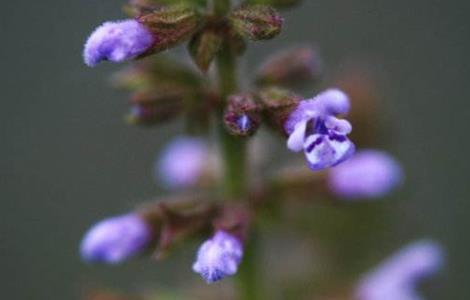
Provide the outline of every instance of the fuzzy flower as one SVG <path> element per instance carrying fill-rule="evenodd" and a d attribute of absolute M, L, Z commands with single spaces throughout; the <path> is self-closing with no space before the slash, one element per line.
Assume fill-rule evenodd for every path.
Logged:
<path fill-rule="evenodd" d="M 170 142 L 164 149 L 156 165 L 155 175 L 166 187 L 173 188 L 187 187 L 196 184 L 203 173 L 205 165 L 208 163 L 208 151 L 207 146 L 200 138 L 183 137 L 179 137 Z"/>
<path fill-rule="evenodd" d="M 238 266 L 241 261 L 243 254 L 243 247 L 241 242 L 234 236 L 224 231 L 218 231 L 212 238 L 204 242 L 200 247 L 198 251 L 196 260 L 193 266 L 193 270 L 201 275 L 205 279 L 207 283 L 212 283 L 220 280 L 228 276 L 233 275 L 237 272 Z"/>
<path fill-rule="evenodd" d="M 442 267 L 444 259 L 443 251 L 439 245 L 431 241 L 418 241 L 406 247 L 381 264 L 374 270 L 368 274 L 366 274 L 360 282 L 357 289 L 357 299 L 362 300 L 423 300 L 416 290 L 418 281 L 435 273 Z"/>
<path fill-rule="evenodd" d="M 291 113 L 284 126 L 286 131 L 289 135 L 287 146 L 290 150 L 295 152 L 304 151 L 309 167 L 313 170 L 319 170 L 335 166 L 349 158 L 354 153 L 355 147 L 353 143 L 348 139 L 347 135 L 351 132 L 352 128 L 351 124 L 345 120 L 336 118 L 336 115 L 345 114 L 349 111 L 350 107 L 349 99 L 341 90 L 331 89 L 320 94 L 312 99 L 301 101 L 295 110 Z"/>
<path fill-rule="evenodd" d="M 106 22 L 95 30 L 87 40 L 83 54 L 85 63 L 89 66 L 93 67 L 103 60 L 108 60 L 114 62 L 120 62 L 137 57 L 147 51 L 154 44 L 154 38 L 152 34 L 146 27 L 134 19 L 114 22 Z"/>
<path fill-rule="evenodd" d="M 340 197 L 351 199 L 365 199 L 376 198 L 384 196 L 400 184 L 403 178 L 403 173 L 399 164 L 392 156 L 384 152 L 376 150 L 362 150 L 355 155 L 349 160 L 342 164 L 336 167 L 331 169 L 328 179 L 328 183 L 330 188 L 333 193 Z"/>
<path fill-rule="evenodd" d="M 87 232 L 82 241 L 81 246 L 81 254 L 84 260 L 91 262 L 99 262 L 113 264 L 121 262 L 129 258 L 142 252 L 148 245 L 151 240 L 151 230 L 142 218 L 134 214 L 125 215 L 106 219 L 96 224 Z"/>

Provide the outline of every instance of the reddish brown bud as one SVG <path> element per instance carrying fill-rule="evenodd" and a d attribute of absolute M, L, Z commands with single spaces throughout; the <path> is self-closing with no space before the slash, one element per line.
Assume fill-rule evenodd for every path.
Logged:
<path fill-rule="evenodd" d="M 227 129 L 232 135 L 245 136 L 249 136 L 254 134 L 258 128 L 261 122 L 260 107 L 255 101 L 251 94 L 241 94 L 230 96 L 226 110 L 224 114 L 224 122 Z"/>
<path fill-rule="evenodd" d="M 165 93 L 160 93 L 142 92 L 134 94 L 131 99 L 131 106 L 129 114 L 127 117 L 127 121 L 132 124 L 150 126 L 175 117 L 181 111 L 182 107 L 183 95 L 177 92 L 170 93 L 169 91 Z"/>
<path fill-rule="evenodd" d="M 142 55 L 144 56 L 170 48 L 182 42 L 186 39 L 190 37 L 193 33 L 197 31 L 200 23 L 200 17 L 195 9 L 188 5 L 174 5 L 163 7 L 148 14 L 143 15 L 137 18 L 139 22 L 147 27 L 154 37 L 154 43 L 150 50 Z"/>
<path fill-rule="evenodd" d="M 278 14 L 276 10 L 269 6 L 263 5 L 245 5 L 233 11 L 229 18 L 234 29 L 237 33 L 252 40 L 264 40 L 271 39 L 278 35 L 281 31 L 283 23 L 283 18 Z"/>
<path fill-rule="evenodd" d="M 257 84 L 261 86 L 266 85 L 293 86 L 297 86 L 303 83 L 316 81 L 320 75 L 321 71 L 321 62 L 319 57 L 313 49 L 308 47 L 302 47 L 300 48 L 294 48 L 275 54 L 267 59 L 257 72 L 256 79 Z"/>
<path fill-rule="evenodd" d="M 279 130 L 284 133 L 284 124 L 290 114 L 296 107 L 303 97 L 299 96 L 288 90 L 283 89 L 279 88 L 267 88 L 260 91 L 258 95 L 262 104 L 263 104 L 265 112 L 269 125 Z"/>

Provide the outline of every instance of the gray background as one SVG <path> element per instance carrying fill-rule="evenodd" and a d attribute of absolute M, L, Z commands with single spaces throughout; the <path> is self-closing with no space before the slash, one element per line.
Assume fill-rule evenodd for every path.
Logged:
<path fill-rule="evenodd" d="M 82 234 L 91 223 L 105 216 L 120 213 L 158 192 L 151 175 L 151 163 L 162 142 L 171 136 L 166 127 L 158 130 L 148 131 L 128 127 L 121 121 L 126 105 L 126 95 L 109 87 L 107 77 L 117 66 L 104 65 L 92 70 L 83 65 L 81 57 L 82 44 L 91 30 L 103 20 L 122 18 L 119 1 L 62 1 L 44 0 L 40 1 L 3 1 L 1 5 L 0 31 L 2 39 L 0 50 L 1 67 L 0 78 L 2 107 L 0 111 L 1 159 L 0 262 L 2 299 L 77 299 L 83 286 L 106 285 L 135 288 L 157 283 L 162 285 L 194 276 L 187 268 L 192 255 L 183 255 L 181 272 L 162 272 L 170 267 L 177 268 L 175 261 L 150 265 L 141 261 L 116 268 L 91 267 L 81 263 L 76 249 Z M 287 26 L 282 36 L 274 42 L 253 45 L 248 53 L 248 66 L 273 49 L 292 43 L 311 42 L 320 46 L 327 67 L 338 68 L 343 61 L 360 59 L 375 62 L 387 79 L 386 93 L 399 131 L 393 151 L 402 160 L 407 171 L 409 192 L 408 198 L 395 213 L 402 233 L 395 244 L 420 236 L 431 236 L 446 245 L 449 255 L 449 264 L 444 276 L 440 277 L 441 287 L 432 299 L 470 299 L 468 246 L 469 205 L 468 155 L 470 150 L 467 132 L 469 128 L 469 80 L 470 26 L 468 1 L 416 0 L 412 1 L 350 0 L 316 0 L 305 3 L 302 8 L 286 14 Z"/>

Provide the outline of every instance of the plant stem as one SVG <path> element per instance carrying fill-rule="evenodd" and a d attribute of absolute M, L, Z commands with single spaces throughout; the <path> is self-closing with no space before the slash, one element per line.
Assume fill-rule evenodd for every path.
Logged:
<path fill-rule="evenodd" d="M 256 230 L 252 229 L 252 233 L 248 239 L 245 244 L 246 246 L 244 250 L 244 258 L 237 275 L 238 283 L 240 294 L 240 298 L 244 300 L 258 300 L 263 299 L 261 291 L 262 289 L 258 281 L 257 264 L 257 249 L 258 251 L 257 243 Z"/>
<path fill-rule="evenodd" d="M 245 139 L 230 135 L 225 129 L 223 124 L 220 124 L 219 129 L 222 157 L 224 165 L 224 192 L 227 197 L 236 199 L 242 197 L 246 191 L 246 143 Z M 219 87 L 222 98 L 225 98 L 237 90 L 236 58 L 229 45 L 224 45 L 217 58 L 219 82 Z"/>
<path fill-rule="evenodd" d="M 222 122 L 223 116 L 223 112 L 218 116 L 221 121 L 219 127 L 220 145 L 224 167 L 224 173 L 223 188 L 226 198 L 238 200 L 243 199 L 247 191 L 246 182 L 246 166 L 247 162 L 246 151 L 246 139 L 233 136 L 226 131 Z M 249 300 L 259 300 L 258 293 L 259 287 L 257 283 L 256 261 L 255 256 L 256 250 L 256 239 L 252 238 L 244 242 L 246 246 L 243 261 L 237 276 L 239 287 L 240 299 Z M 237 91 L 238 87 L 237 78 L 236 57 L 227 41 L 223 46 L 217 57 L 219 91 L 222 98 L 226 100 L 229 95 Z M 214 10 L 217 15 L 225 15 L 230 9 L 230 0 L 214 0 Z"/>

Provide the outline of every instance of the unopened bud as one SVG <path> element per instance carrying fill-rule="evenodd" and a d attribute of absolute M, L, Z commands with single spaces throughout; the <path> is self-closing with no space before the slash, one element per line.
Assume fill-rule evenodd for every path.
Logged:
<path fill-rule="evenodd" d="M 266 85 L 295 86 L 303 83 L 316 81 L 320 75 L 321 71 L 321 64 L 319 56 L 312 48 L 306 47 L 299 48 L 293 48 L 276 54 L 268 58 L 258 71 L 256 77 L 257 84 L 261 86 Z"/>
<path fill-rule="evenodd" d="M 224 116 L 224 122 L 228 131 L 233 135 L 244 136 L 250 136 L 254 134 L 258 128 L 261 122 L 260 107 L 255 101 L 252 95 L 248 94 L 241 94 L 239 95 L 234 95 L 229 98 L 227 107 Z"/>
<path fill-rule="evenodd" d="M 135 214 L 129 214 L 106 219 L 94 225 L 86 234 L 81 244 L 81 253 L 84 260 L 91 262 L 97 262 L 113 264 L 121 262 L 131 257 L 142 253 L 149 245 L 152 240 L 152 229 L 143 218 Z"/>
<path fill-rule="evenodd" d="M 204 278 L 207 283 L 213 283 L 226 277 L 236 274 L 243 255 L 243 244 L 238 238 L 224 231 L 217 231 L 212 238 L 205 241 L 200 247 L 197 254 L 196 260 L 193 265 L 193 270 Z"/>
<path fill-rule="evenodd" d="M 182 102 L 183 96 L 179 93 L 176 92 L 172 93 L 168 92 L 160 94 L 148 93 L 135 93 L 131 100 L 131 107 L 127 120 L 130 124 L 150 126 L 170 119 L 178 114 L 182 108 Z"/>
<path fill-rule="evenodd" d="M 123 12 L 133 17 L 136 17 L 145 14 L 147 14 L 157 9 L 161 8 L 162 5 L 152 0 L 129 0 L 128 3 L 123 6 Z"/>
<path fill-rule="evenodd" d="M 263 5 L 244 5 L 232 12 L 230 19 L 235 31 L 239 34 L 253 40 L 266 40 L 271 39 L 278 35 L 281 31 L 283 23 L 283 19 L 276 10 L 269 6 Z"/>
<path fill-rule="evenodd" d="M 267 88 L 260 91 L 258 95 L 262 104 L 263 104 L 267 117 L 268 124 L 276 129 L 281 130 L 279 131 L 284 132 L 284 124 L 287 119 L 292 111 L 296 108 L 298 104 L 303 98 L 286 89 L 276 88 Z"/>
<path fill-rule="evenodd" d="M 167 6 L 148 14 L 138 17 L 138 21 L 146 27 L 154 35 L 154 43 L 150 50 L 144 55 L 146 55 L 168 49 L 180 43 L 186 39 L 198 29 L 200 19 L 196 10 L 188 5 L 175 5 L 171 6 Z"/>

